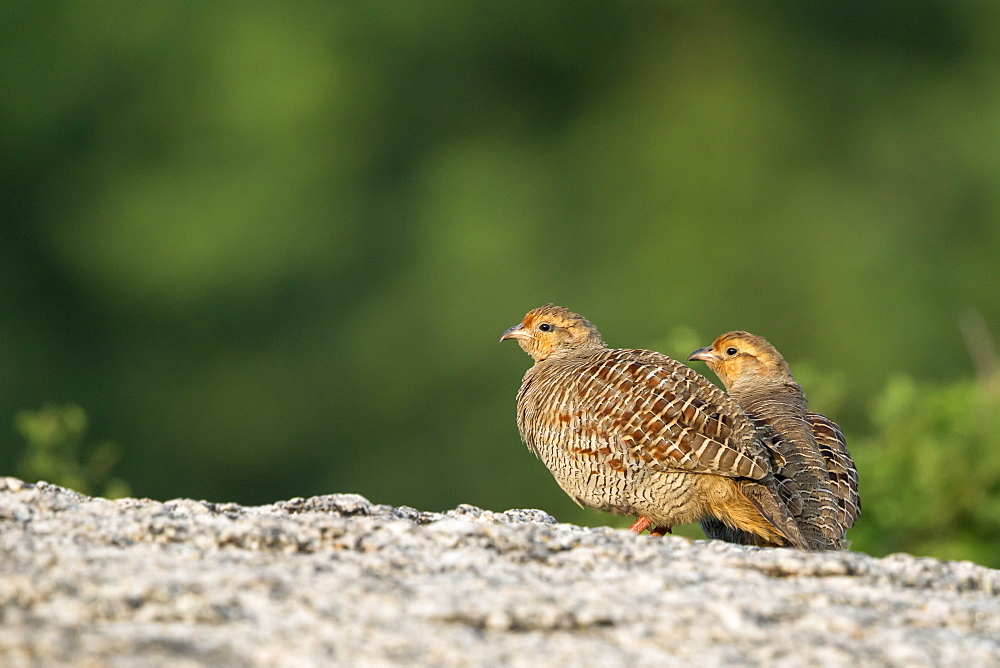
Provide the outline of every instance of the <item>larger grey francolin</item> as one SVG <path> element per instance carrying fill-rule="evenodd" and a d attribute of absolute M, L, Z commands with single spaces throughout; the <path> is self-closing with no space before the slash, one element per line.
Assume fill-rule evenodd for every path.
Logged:
<path fill-rule="evenodd" d="M 772 473 L 781 457 L 769 449 L 737 403 L 692 369 L 656 351 L 608 349 L 597 329 L 580 315 L 551 304 L 529 311 L 522 322 L 506 330 L 501 339 L 515 339 L 535 363 L 526 373 L 516 400 L 519 431 L 530 450 L 543 461 L 564 491 L 580 505 L 615 514 L 636 515 L 667 532 L 674 525 L 712 520 L 750 536 L 755 545 L 806 547 L 804 538 L 780 499 Z"/>
<path fill-rule="evenodd" d="M 846 531 L 853 526 L 860 512 L 857 471 L 847 448 L 843 433 L 837 424 L 820 414 L 807 411 L 804 391 L 795 381 L 785 360 L 768 340 L 746 332 L 737 331 L 724 334 L 716 339 L 712 346 L 695 351 L 687 359 L 704 361 L 721 380 L 730 394 L 765 433 L 771 433 L 771 441 L 785 461 L 776 474 L 790 495 L 798 498 L 787 504 L 812 550 L 842 549 L 847 547 Z M 749 536 L 740 537 L 718 523 L 709 523 L 703 527 L 708 535 L 738 542 L 749 542 Z"/>

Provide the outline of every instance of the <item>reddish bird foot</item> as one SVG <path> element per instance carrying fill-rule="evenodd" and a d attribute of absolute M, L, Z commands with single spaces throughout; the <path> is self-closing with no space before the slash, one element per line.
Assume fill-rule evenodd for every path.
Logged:
<path fill-rule="evenodd" d="M 637 534 L 641 534 L 648 528 L 653 524 L 647 517 L 643 516 L 639 516 L 637 520 L 631 525 L 630 530 Z"/>
<path fill-rule="evenodd" d="M 645 530 L 650 528 L 650 535 L 657 536 L 663 536 L 668 533 L 671 533 L 671 526 L 654 526 L 651 520 L 645 516 L 639 516 L 637 520 L 630 526 L 630 530 L 638 534 L 642 534 Z"/>

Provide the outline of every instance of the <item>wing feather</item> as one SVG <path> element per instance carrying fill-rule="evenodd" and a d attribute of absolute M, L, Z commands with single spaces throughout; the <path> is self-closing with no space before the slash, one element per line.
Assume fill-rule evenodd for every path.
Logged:
<path fill-rule="evenodd" d="M 550 400 L 545 402 L 525 401 L 519 396 L 519 405 L 530 407 L 543 403 L 555 409 L 540 428 L 563 442 L 585 442 L 596 448 L 607 448 L 616 455 L 643 462 L 654 470 L 708 473 L 730 477 L 763 479 L 772 473 L 769 454 L 750 421 L 735 401 L 695 371 L 671 358 L 652 351 L 603 349 L 583 362 L 574 361 L 573 382 L 566 382 L 566 371 L 553 364 L 551 376 L 536 375 L 522 387 L 522 393 L 545 393 Z M 538 429 L 540 416 L 525 414 L 518 417 L 522 425 Z"/>
<path fill-rule="evenodd" d="M 858 475 L 856 467 L 847 447 L 844 433 L 837 424 L 822 414 L 808 412 L 806 416 L 812 428 L 815 439 L 828 470 L 831 488 L 837 500 L 839 510 L 838 519 L 845 530 L 854 525 L 861 511 L 861 503 L 858 490 Z"/>

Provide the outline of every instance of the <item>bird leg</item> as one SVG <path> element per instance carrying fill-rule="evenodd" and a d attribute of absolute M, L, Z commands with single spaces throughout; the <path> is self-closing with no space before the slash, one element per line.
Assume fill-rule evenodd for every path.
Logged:
<path fill-rule="evenodd" d="M 643 515 L 638 517 L 638 519 L 631 525 L 630 530 L 638 534 L 642 534 L 646 529 L 650 529 L 650 535 L 663 537 L 666 533 L 671 533 L 671 526 L 654 526 L 651 520 L 647 517 Z"/>
<path fill-rule="evenodd" d="M 630 530 L 637 534 L 641 534 L 648 528 L 653 524 L 646 516 L 639 516 L 637 520 L 630 526 Z"/>

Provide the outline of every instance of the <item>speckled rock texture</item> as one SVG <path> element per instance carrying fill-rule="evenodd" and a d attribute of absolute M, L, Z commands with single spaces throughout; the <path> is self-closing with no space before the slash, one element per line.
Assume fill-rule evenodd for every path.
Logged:
<path fill-rule="evenodd" d="M 0 665 L 149 666 L 473 665 L 510 666 L 815 665 L 1000 666 L 1000 572 L 972 564 L 895 555 L 880 560 L 858 553 L 807 553 L 674 538 L 638 537 L 626 531 L 561 524 L 539 510 L 484 511 L 467 505 L 440 514 L 373 504 L 359 495 L 337 494 L 252 507 L 199 501 L 90 498 L 53 485 L 0 478 Z"/>

